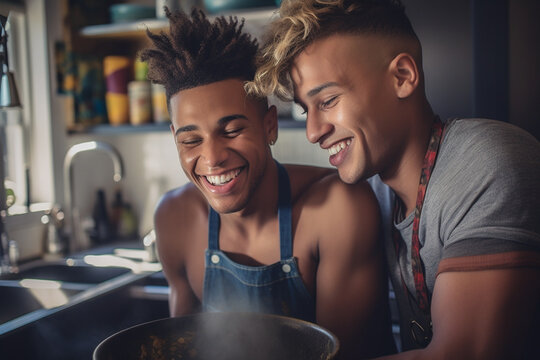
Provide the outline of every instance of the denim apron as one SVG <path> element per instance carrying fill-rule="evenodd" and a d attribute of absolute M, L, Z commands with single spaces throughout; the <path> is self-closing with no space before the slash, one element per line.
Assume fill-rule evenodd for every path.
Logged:
<path fill-rule="evenodd" d="M 299 273 L 296 260 L 292 255 L 291 214 L 291 199 L 289 179 L 286 170 L 277 162 L 279 174 L 278 201 L 278 209 L 280 240 L 280 261 L 270 265 L 253 267 L 240 264 L 233 261 L 223 252 L 219 248 L 219 234 L 220 220 L 219 215 L 210 207 L 209 220 L 209 243 L 205 258 L 205 273 L 203 295 L 203 311 L 215 312 L 222 311 L 251 312 L 269 313 L 297 318 L 313 322 L 315 321 L 315 303 L 305 286 Z"/>

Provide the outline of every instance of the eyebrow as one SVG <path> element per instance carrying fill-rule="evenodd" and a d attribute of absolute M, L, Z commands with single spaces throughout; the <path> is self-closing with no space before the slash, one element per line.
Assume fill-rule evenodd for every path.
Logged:
<path fill-rule="evenodd" d="M 217 121 L 219 126 L 224 126 L 228 123 L 234 120 L 239 118 L 247 120 L 247 116 L 240 114 L 232 114 L 234 115 L 229 115 L 221 118 Z M 194 131 L 199 129 L 199 126 L 195 125 L 187 125 L 177 129 L 174 134 L 177 135 L 184 132 Z"/>
<path fill-rule="evenodd" d="M 183 132 L 195 131 L 195 130 L 199 129 L 199 127 L 195 125 L 189 125 L 178 128 L 175 132 L 175 135 L 177 135 Z"/>
<path fill-rule="evenodd" d="M 247 120 L 247 118 L 245 115 L 239 114 L 235 114 L 227 116 L 226 116 L 218 120 L 218 124 L 221 126 L 223 126 L 232 121 L 239 118 Z"/>
<path fill-rule="evenodd" d="M 335 86 L 339 85 L 335 82 L 328 82 L 326 83 L 325 83 L 308 91 L 307 95 L 308 97 L 312 97 L 316 95 L 322 91 L 323 90 L 329 87 Z"/>

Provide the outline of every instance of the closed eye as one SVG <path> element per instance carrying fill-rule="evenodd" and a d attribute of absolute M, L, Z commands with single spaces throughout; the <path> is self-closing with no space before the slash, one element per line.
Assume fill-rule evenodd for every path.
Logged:
<path fill-rule="evenodd" d="M 337 95 L 333 97 L 326 101 L 322 102 L 320 106 L 321 110 L 327 109 L 330 108 L 336 104 L 336 101 L 338 97 Z"/>
<path fill-rule="evenodd" d="M 200 144 L 202 140 L 199 138 L 190 138 L 186 139 L 179 141 L 180 144 L 186 146 L 190 147 L 193 146 Z"/>
<path fill-rule="evenodd" d="M 235 128 L 233 129 L 229 129 L 224 131 L 224 135 L 227 137 L 228 137 L 232 138 L 237 136 L 242 132 L 243 128 Z"/>

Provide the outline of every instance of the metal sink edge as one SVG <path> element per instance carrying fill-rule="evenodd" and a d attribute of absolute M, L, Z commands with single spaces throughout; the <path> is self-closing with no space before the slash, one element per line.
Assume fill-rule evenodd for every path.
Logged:
<path fill-rule="evenodd" d="M 6 322 L 0 325 L 0 336 L 4 336 L 17 329 L 36 321 L 52 315 L 76 305 L 103 295 L 121 287 L 128 285 L 156 273 L 161 270 L 156 271 L 151 271 L 138 273 L 130 272 L 92 286 L 85 290 L 70 297 L 66 304 L 50 309 L 39 309 L 26 314 Z"/>

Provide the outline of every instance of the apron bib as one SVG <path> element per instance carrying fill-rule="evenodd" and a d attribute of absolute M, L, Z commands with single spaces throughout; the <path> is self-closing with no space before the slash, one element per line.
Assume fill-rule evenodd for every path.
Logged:
<path fill-rule="evenodd" d="M 240 264 L 233 261 L 223 252 L 219 248 L 219 233 L 220 221 L 219 214 L 210 207 L 209 218 L 209 242 L 205 257 L 205 273 L 203 293 L 203 311 L 215 312 L 219 311 L 252 312 L 268 313 L 293 317 L 312 322 L 315 322 L 315 303 L 306 288 L 299 273 L 296 259 L 292 256 L 291 213 L 291 198 L 289 178 L 287 172 L 277 161 L 279 175 L 278 198 L 278 210 L 280 241 L 280 261 L 270 265 L 254 267 Z"/>

